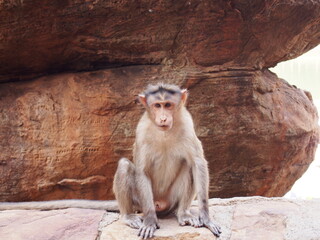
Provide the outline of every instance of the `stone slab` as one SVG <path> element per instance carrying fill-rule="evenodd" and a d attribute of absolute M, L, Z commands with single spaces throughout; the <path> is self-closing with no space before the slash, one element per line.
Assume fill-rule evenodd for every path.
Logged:
<path fill-rule="evenodd" d="M 209 199 L 210 215 L 222 227 L 222 233 L 219 240 L 320 240 L 320 200 L 290 200 L 282 198 L 246 197 L 244 198 L 218 199 Z M 41 203 L 46 207 L 46 211 L 36 210 L 30 210 L 30 203 L 11 203 L 11 210 L 0 210 L 0 240 L 138 240 L 138 230 L 126 226 L 119 218 L 119 214 L 114 212 L 108 212 L 104 210 L 77 208 L 57 209 L 62 206 L 66 206 L 64 201 L 56 202 L 55 210 L 48 210 L 50 204 Z M 159 220 L 160 228 L 155 233 L 155 237 L 151 240 L 213 240 L 218 239 L 206 228 L 195 228 L 188 226 L 179 226 L 173 214 L 172 216 Z M 89 207 L 98 203 L 73 200 L 77 207 Z M 196 202 L 193 202 L 193 211 L 197 211 Z M 14 205 L 18 206 L 20 210 L 13 210 Z M 22 210 L 24 205 L 28 210 Z"/>
<path fill-rule="evenodd" d="M 69 209 L 45 211 L 33 210 L 9 210 L 0 212 L 0 239 L 7 240 L 82 240 L 95 240 L 97 236 L 99 223 L 106 211 L 99 210 L 83 209 L 69 208 Z"/>

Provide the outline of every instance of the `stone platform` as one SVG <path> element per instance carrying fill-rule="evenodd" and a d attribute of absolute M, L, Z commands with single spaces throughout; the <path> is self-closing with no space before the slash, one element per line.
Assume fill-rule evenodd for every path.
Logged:
<path fill-rule="evenodd" d="M 62 201 L 13 203 L 0 203 L 0 239 L 5 240 L 109 240 L 138 240 L 137 234 L 138 230 L 132 229 L 124 225 L 119 219 L 119 215 L 116 211 L 118 205 L 113 201 L 62 200 Z M 247 197 L 249 198 L 210 199 L 210 215 L 222 226 L 222 234 L 219 240 L 296 240 L 320 240 L 320 200 L 301 201 L 278 198 Z M 179 226 L 174 216 L 164 219 L 160 219 L 160 229 L 156 231 L 154 240 L 212 240 L 216 239 L 208 229 Z M 194 207 L 196 209 L 196 201 Z"/>

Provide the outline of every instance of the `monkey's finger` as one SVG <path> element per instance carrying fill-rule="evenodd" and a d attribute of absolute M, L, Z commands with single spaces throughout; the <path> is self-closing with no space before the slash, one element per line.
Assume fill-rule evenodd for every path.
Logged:
<path fill-rule="evenodd" d="M 148 237 L 148 233 L 149 235 L 148 230 L 149 229 L 145 229 L 144 235 L 141 236 L 142 239 L 147 239 Z"/>
<path fill-rule="evenodd" d="M 152 238 L 154 234 L 155 228 L 153 227 L 149 227 L 147 234 L 147 236 L 146 234 L 147 238 Z"/>
<path fill-rule="evenodd" d="M 194 226 L 193 219 L 192 220 L 191 218 L 187 220 L 187 225 Z"/>
<path fill-rule="evenodd" d="M 150 227 L 149 226 L 146 230 L 145 234 L 144 239 L 151 238 L 152 236 L 152 228 Z"/>
<path fill-rule="evenodd" d="M 191 226 L 194 227 L 198 227 L 199 226 L 199 222 L 198 224 L 197 219 L 193 218 L 191 218 L 190 221 Z"/>
<path fill-rule="evenodd" d="M 185 226 L 186 224 L 187 223 L 183 220 L 181 221 L 179 221 L 179 225 L 181 226 Z"/>
<path fill-rule="evenodd" d="M 132 225 L 133 228 L 140 229 L 141 225 L 142 225 L 141 222 L 133 222 Z"/>
<path fill-rule="evenodd" d="M 199 219 L 199 224 L 200 226 L 204 226 L 204 222 L 202 218 L 200 216 Z"/>
<path fill-rule="evenodd" d="M 222 233 L 221 228 L 219 225 L 213 223 L 212 225 L 215 227 L 216 231 L 220 234 Z"/>
<path fill-rule="evenodd" d="M 207 224 L 206 223 L 206 227 L 217 237 L 219 237 L 221 233 L 221 231 L 219 231 L 219 230 L 215 224 L 211 223 Z"/>
<path fill-rule="evenodd" d="M 195 223 L 195 227 L 197 227 L 197 228 L 202 226 L 204 224 L 201 224 L 201 222 L 199 218 L 196 218 L 194 219 Z"/>
<path fill-rule="evenodd" d="M 145 232 L 145 228 L 143 225 L 139 230 L 138 236 L 139 236 L 143 238 Z"/>
<path fill-rule="evenodd" d="M 220 226 L 215 226 L 218 228 L 218 232 L 221 234 L 222 233 L 221 228 Z"/>
<path fill-rule="evenodd" d="M 217 224 L 216 223 L 211 221 L 210 224 L 211 225 L 217 230 L 218 233 L 219 231 L 219 234 L 223 232 L 221 232 L 221 227 Z"/>

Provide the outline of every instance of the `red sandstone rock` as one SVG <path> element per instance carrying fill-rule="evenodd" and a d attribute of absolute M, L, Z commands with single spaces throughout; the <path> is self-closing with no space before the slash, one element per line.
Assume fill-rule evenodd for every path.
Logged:
<path fill-rule="evenodd" d="M 117 66 L 160 64 L 176 67 L 188 66 L 207 67 L 212 70 L 227 69 L 259 69 L 273 66 L 279 62 L 297 57 L 320 43 L 320 1 L 280 0 L 263 0 L 249 1 L 245 0 L 219 1 L 206 0 L 200 1 L 173 1 L 144 0 L 134 1 L 128 0 L 112 1 L 108 0 L 66 1 L 40 1 L 34 0 L 24 1 L 6 0 L 0 2 L 0 81 L 30 79 L 36 76 L 69 71 L 95 70 Z"/>
<path fill-rule="evenodd" d="M 166 81 L 175 83 L 190 89 L 189 109 L 194 116 L 198 134 L 203 143 L 210 168 L 210 196 L 223 197 L 250 195 L 282 196 L 306 169 L 312 160 L 318 141 L 317 114 L 309 94 L 291 86 L 264 69 L 282 61 L 294 58 L 320 43 L 320 3 L 316 1 L 279 0 L 235 1 L 131 1 L 127 0 L 115 1 L 15 1 L 7 0 L 0 3 L 0 82 L 9 82 L 0 86 L 0 201 L 39 200 L 69 198 L 112 199 L 111 185 L 117 161 L 121 156 L 131 157 L 135 126 L 143 110 L 135 102 L 135 96 L 150 82 Z M 99 71 L 63 74 L 33 79 L 37 76 L 70 71 L 85 71 L 129 65 L 142 65 Z M 32 79 L 34 80 L 17 84 L 9 81 Z"/>
<path fill-rule="evenodd" d="M 303 91 L 292 86 L 268 71 L 230 71 L 211 73 L 205 73 L 187 69 L 173 71 L 165 67 L 155 66 L 134 66 L 86 73 L 54 75 L 27 82 L 2 84 L 0 90 L 0 161 L 0 201 L 44 200 L 69 198 L 112 199 L 112 182 L 117 162 L 122 157 L 131 157 L 136 125 L 143 111 L 135 102 L 136 95 L 149 83 L 163 81 L 173 82 L 190 90 L 190 97 L 188 107 L 194 117 L 197 133 L 203 143 L 206 157 L 209 162 L 210 172 L 210 197 L 221 197 L 244 196 L 250 195 L 282 196 L 302 174 L 313 159 L 318 140 L 317 114 L 313 103 Z"/>

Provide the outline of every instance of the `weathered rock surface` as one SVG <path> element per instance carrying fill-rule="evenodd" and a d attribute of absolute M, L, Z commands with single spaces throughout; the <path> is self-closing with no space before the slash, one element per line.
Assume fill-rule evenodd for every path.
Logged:
<path fill-rule="evenodd" d="M 112 199 L 112 181 L 118 159 L 125 157 L 131 158 L 136 124 L 142 113 L 142 107 L 135 104 L 135 96 L 150 82 L 165 81 L 178 84 L 190 90 L 189 109 L 194 117 L 197 133 L 203 143 L 210 170 L 210 197 L 224 197 L 258 195 L 269 196 L 282 196 L 303 173 L 313 159 L 319 136 L 316 110 L 308 94 L 290 85 L 267 70 L 259 71 L 232 71 L 205 73 L 186 68 L 174 71 L 160 66 L 133 66 L 94 72 L 73 74 L 64 74 L 42 78 L 27 82 L 2 84 L 0 90 L 0 201 L 11 201 L 45 200 L 71 198 L 102 199 Z"/>
<path fill-rule="evenodd" d="M 37 210 L 18 210 L 4 211 L 0 212 L 0 233 L 1 239 L 12 240 L 49 240 L 77 240 L 81 239 L 86 240 L 95 239 L 97 235 L 97 230 L 102 219 L 105 213 L 103 210 L 79 209 L 73 208 L 62 210 L 43 211 Z"/>
<path fill-rule="evenodd" d="M 320 229 L 319 220 L 320 204 L 319 200 L 308 201 L 290 200 L 278 198 L 271 198 L 249 197 L 251 198 L 215 199 L 210 199 L 210 215 L 222 226 L 222 233 L 219 240 L 250 240 L 254 239 L 259 240 L 298 240 L 302 239 L 307 240 L 320 240 Z M 119 215 L 115 213 L 106 212 L 102 210 L 82 209 L 69 208 L 69 209 L 47 211 L 31 210 L 5 210 L 4 204 L 0 202 L 0 233 L 1 239 L 12 240 L 54 239 L 65 240 L 77 239 L 94 240 L 140 240 L 137 236 L 138 230 L 129 228 L 119 221 Z M 183 227 L 179 226 L 174 216 L 164 219 L 160 219 L 160 229 L 156 231 L 154 240 L 212 240 L 216 239 L 207 228 L 194 228 L 187 226 Z M 20 209 L 22 204 L 27 207 L 29 203 L 20 203 Z M 93 202 L 89 202 L 84 205 L 89 206 Z M 96 203 L 98 208 L 102 203 Z M 85 203 L 81 201 L 78 206 Z M 53 205 L 50 202 L 46 205 Z"/>
<path fill-rule="evenodd" d="M 225 1 L 131 1 L 127 0 L 113 1 L 106 0 L 70 1 L 5 0 L 0 2 L 0 83 L 0 197 L 0 201 L 17 201 L 74 198 L 99 199 L 113 199 L 111 185 L 117 161 L 121 157 L 131 157 L 132 144 L 135 136 L 134 129 L 142 111 L 135 103 L 135 97 L 148 83 L 162 81 L 175 83 L 190 89 L 189 109 L 194 116 L 198 135 L 203 142 L 205 151 L 210 167 L 210 197 L 227 197 L 253 195 L 282 196 L 302 174 L 312 160 L 319 138 L 316 111 L 308 94 L 287 84 L 264 69 L 282 61 L 294 58 L 320 43 L 320 2 L 291 0 Z M 98 70 L 103 68 L 108 70 L 63 74 L 35 79 L 36 76 L 54 73 Z M 30 79 L 17 85 L 9 81 Z"/>
<path fill-rule="evenodd" d="M 71 71 L 95 70 L 115 66 L 161 64 L 177 66 L 187 65 L 215 69 L 259 69 L 272 66 L 281 61 L 297 57 L 320 43 L 320 1 L 278 0 L 264 0 L 248 1 L 244 0 L 222 1 L 175 1 L 141 0 L 137 1 L 125 0 L 116 1 L 100 0 L 74 1 L 5 0 L 0 2 L 0 81 L 29 79 L 44 74 Z"/>

